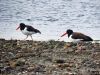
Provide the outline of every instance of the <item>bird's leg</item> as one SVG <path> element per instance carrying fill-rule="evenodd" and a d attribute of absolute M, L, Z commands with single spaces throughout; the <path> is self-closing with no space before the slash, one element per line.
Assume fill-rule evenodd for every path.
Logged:
<path fill-rule="evenodd" d="M 23 40 L 26 40 L 28 38 L 28 34 L 27 37 Z"/>
<path fill-rule="evenodd" d="M 30 36 L 33 42 L 33 40 L 32 35 L 30 35 Z"/>

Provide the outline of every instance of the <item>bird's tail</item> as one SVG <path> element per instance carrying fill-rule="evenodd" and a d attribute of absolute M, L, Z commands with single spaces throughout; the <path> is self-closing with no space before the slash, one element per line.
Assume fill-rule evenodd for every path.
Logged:
<path fill-rule="evenodd" d="M 42 33 L 38 30 L 37 29 L 37 33 L 41 33 L 40 34 Z"/>
<path fill-rule="evenodd" d="M 88 36 L 83 40 L 86 41 L 92 41 L 94 40 L 90 37 Z"/>

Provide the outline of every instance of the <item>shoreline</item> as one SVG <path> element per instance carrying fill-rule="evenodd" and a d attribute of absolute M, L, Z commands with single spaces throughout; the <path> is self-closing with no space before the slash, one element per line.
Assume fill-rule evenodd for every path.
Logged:
<path fill-rule="evenodd" d="M 74 41 L 66 41 L 62 40 L 63 41 L 58 40 L 50 39 L 48 40 L 33 40 L 34 41 L 38 41 L 36 42 L 40 41 L 43 42 L 43 41 L 47 42 L 49 41 L 53 41 L 66 42 L 66 43 L 70 42 L 70 43 Z M 16 39 L 10 39 L 0 38 L 0 40 L 10 40 L 23 41 L 32 41 L 32 40 L 28 40 Z M 96 43 L 100 43 L 100 40 L 92 40 L 94 41 L 90 41 L 88 42 Z M 84 41 L 87 42 L 89 41 Z"/>

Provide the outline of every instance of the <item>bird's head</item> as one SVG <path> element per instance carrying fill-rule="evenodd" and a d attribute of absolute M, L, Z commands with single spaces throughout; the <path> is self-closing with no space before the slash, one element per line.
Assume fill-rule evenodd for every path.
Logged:
<path fill-rule="evenodd" d="M 26 27 L 27 26 L 23 23 L 20 23 L 16 30 L 20 29 L 18 28 L 22 29 Z"/>
<path fill-rule="evenodd" d="M 73 32 L 73 30 L 69 29 L 64 33 L 63 32 L 63 36 L 62 34 L 61 37 L 66 36 L 64 35 L 68 34 L 68 38 Z"/>
<path fill-rule="evenodd" d="M 68 34 L 68 38 L 73 32 L 73 30 L 69 29 L 65 32 Z"/>

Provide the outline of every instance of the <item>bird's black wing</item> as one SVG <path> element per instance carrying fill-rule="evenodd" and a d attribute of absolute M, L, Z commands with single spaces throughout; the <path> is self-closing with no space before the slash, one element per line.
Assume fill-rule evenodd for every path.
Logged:
<path fill-rule="evenodd" d="M 41 33 L 38 29 L 35 29 L 35 28 L 31 26 L 27 26 L 27 30 L 33 32 L 42 34 Z"/>
<path fill-rule="evenodd" d="M 74 32 L 72 36 L 72 38 L 77 39 L 82 39 L 82 41 L 92 41 L 94 40 L 90 37 L 84 34 L 76 32 Z"/>

